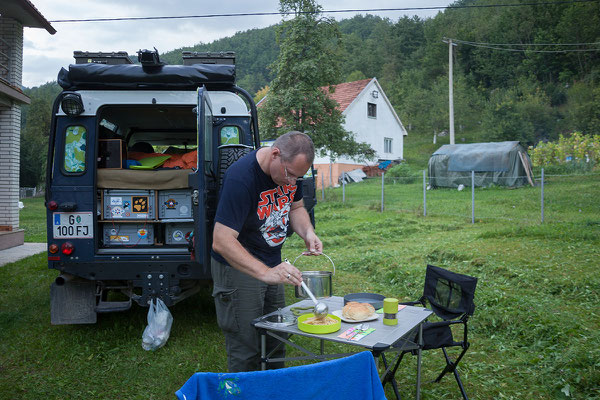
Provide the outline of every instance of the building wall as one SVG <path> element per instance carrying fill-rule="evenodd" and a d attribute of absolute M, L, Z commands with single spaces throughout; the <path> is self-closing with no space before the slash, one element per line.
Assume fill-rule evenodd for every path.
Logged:
<path fill-rule="evenodd" d="M 368 165 L 377 164 L 377 160 L 396 160 L 403 159 L 403 141 L 405 132 L 396 119 L 382 89 L 372 80 L 358 97 L 344 112 L 346 118 L 344 126 L 346 130 L 354 132 L 356 141 L 369 143 L 376 152 L 376 159 L 364 162 L 360 162 L 347 157 L 341 157 L 335 160 L 331 167 L 331 180 L 330 175 L 329 157 L 315 157 L 314 165 L 320 175 L 316 186 L 320 188 L 323 181 L 326 188 L 339 185 L 339 178 L 343 172 L 347 172 Z M 377 114 L 376 118 L 367 117 L 367 103 L 377 104 Z M 392 138 L 392 153 L 384 153 L 384 138 Z M 377 98 L 372 96 L 373 89 L 379 93 Z"/>
<path fill-rule="evenodd" d="M 401 127 L 398 123 L 386 100 L 383 91 L 372 81 L 356 100 L 348 108 L 345 113 L 346 117 L 345 127 L 348 130 L 356 133 L 356 141 L 369 143 L 376 152 L 379 160 L 397 160 L 403 158 L 403 131 Z M 367 117 L 367 103 L 376 104 L 377 110 L 377 118 Z M 392 145 L 392 153 L 384 153 L 384 138 L 393 138 Z M 341 159 L 337 162 L 345 163 L 352 162 L 352 159 Z M 375 99 L 371 94 L 373 90 L 377 90 L 379 96 Z"/>
<path fill-rule="evenodd" d="M 348 172 L 357 169 L 361 169 L 364 165 L 358 164 L 334 163 L 332 164 L 314 164 L 313 166 L 317 173 L 317 180 L 316 184 L 317 189 L 321 189 L 324 183 L 325 188 L 333 186 L 336 187 L 340 185 L 339 180 L 340 176 L 345 172 Z M 330 165 L 331 167 L 331 175 L 330 172 Z"/>
<path fill-rule="evenodd" d="M 19 211 L 18 207 L 19 193 L 20 132 L 21 110 L 19 105 L 14 104 L 10 106 L 0 106 L 0 227 L 19 228 Z M 20 88 L 22 81 L 23 26 L 18 22 L 8 18 L 0 18 L 0 37 L 10 46 L 10 56 L 9 71 L 5 78 L 13 86 Z"/>

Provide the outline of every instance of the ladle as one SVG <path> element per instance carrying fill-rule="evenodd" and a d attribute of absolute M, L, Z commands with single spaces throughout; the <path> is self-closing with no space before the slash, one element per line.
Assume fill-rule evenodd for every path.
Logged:
<path fill-rule="evenodd" d="M 301 282 L 301 286 L 309 296 L 315 305 L 314 310 L 314 315 L 319 319 L 324 319 L 328 314 L 329 309 L 326 304 L 322 302 L 318 302 L 312 292 L 302 280 Z M 284 261 L 289 264 L 287 257 Z"/>
<path fill-rule="evenodd" d="M 311 299 L 314 303 L 315 304 L 314 311 L 315 316 L 319 319 L 321 319 L 325 318 L 328 314 L 328 307 L 325 303 L 321 302 L 318 302 L 317 300 L 311 291 L 304 282 L 302 280 L 301 284 L 306 293 L 308 294 Z"/>

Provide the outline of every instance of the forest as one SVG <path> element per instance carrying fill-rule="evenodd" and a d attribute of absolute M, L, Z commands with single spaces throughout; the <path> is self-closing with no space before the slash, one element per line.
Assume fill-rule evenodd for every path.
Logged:
<path fill-rule="evenodd" d="M 369 15 L 361 15 L 338 22 L 342 45 L 338 58 L 331 61 L 340 64 L 340 82 L 376 77 L 409 133 L 407 140 L 448 130 L 448 38 L 453 42 L 453 66 L 455 123 L 457 142 L 518 140 L 527 145 L 557 140 L 560 136 L 578 132 L 583 135 L 600 134 L 600 3 L 596 1 L 570 1 L 533 3 L 523 0 L 517 0 L 506 6 L 495 0 L 459 0 L 433 18 L 403 17 L 395 20 Z M 280 51 L 276 38 L 276 25 L 265 28 L 248 30 L 213 42 L 186 46 L 161 54 L 161 60 L 170 64 L 181 64 L 181 51 L 235 51 L 238 85 L 260 98 L 274 79 L 272 66 Z M 43 180 L 52 101 L 60 89 L 54 81 L 38 87 L 24 89 L 33 102 L 22 111 L 21 186 L 39 186 Z"/>

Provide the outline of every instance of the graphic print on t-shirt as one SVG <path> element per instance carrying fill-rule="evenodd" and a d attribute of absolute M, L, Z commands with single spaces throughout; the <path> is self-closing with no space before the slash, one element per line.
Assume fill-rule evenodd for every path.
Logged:
<path fill-rule="evenodd" d="M 287 185 L 260 192 L 257 210 L 257 215 L 259 220 L 264 221 L 260 228 L 263 237 L 269 246 L 274 247 L 281 245 L 286 239 L 289 220 L 289 214 L 294 195 L 297 189 L 297 185 Z"/>

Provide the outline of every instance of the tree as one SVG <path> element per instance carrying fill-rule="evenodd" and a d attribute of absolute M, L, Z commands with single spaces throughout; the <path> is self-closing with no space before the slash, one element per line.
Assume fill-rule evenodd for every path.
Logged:
<path fill-rule="evenodd" d="M 269 85 L 265 86 L 256 92 L 253 99 L 254 99 L 255 103 L 257 103 L 260 101 L 268 94 L 269 90 Z"/>
<path fill-rule="evenodd" d="M 52 109 L 52 105 L 55 97 L 60 92 L 60 88 L 55 82 L 51 82 L 36 88 L 26 90 L 26 94 L 31 97 L 31 104 L 24 108 L 22 115 L 23 121 L 21 133 L 20 160 L 20 186 L 25 187 L 38 187 L 43 183 L 45 175 L 48 146 L 48 138 L 50 131 Z"/>
<path fill-rule="evenodd" d="M 311 136 L 316 147 L 322 155 L 328 153 L 335 158 L 342 155 L 355 156 L 359 158 L 373 158 L 374 152 L 367 143 L 356 143 L 353 133 L 346 131 L 343 127 L 344 118 L 335 101 L 328 97 L 328 92 L 332 90 L 332 85 L 338 82 L 340 75 L 339 65 L 341 37 L 336 21 L 321 15 L 322 8 L 313 0 L 280 0 L 280 13 L 287 15 L 293 15 L 291 19 L 283 21 L 277 28 L 276 38 L 281 50 L 276 61 L 270 67 L 275 74 L 264 105 L 259 108 L 261 129 L 267 138 L 274 138 L 290 130 L 305 132 Z"/>

